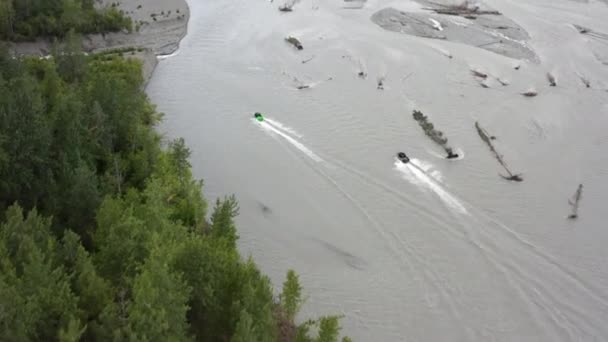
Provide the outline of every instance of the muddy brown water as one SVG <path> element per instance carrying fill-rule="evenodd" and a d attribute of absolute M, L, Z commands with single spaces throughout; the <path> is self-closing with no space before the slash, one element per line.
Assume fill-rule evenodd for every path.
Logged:
<path fill-rule="evenodd" d="M 300 1 L 291 13 L 280 13 L 275 2 L 235 0 L 231 1 L 191 1 L 189 32 L 177 54 L 161 61 L 146 91 L 166 117 L 159 128 L 168 138 L 184 137 L 191 148 L 195 176 L 204 178 L 206 196 L 211 200 L 226 194 L 237 194 L 241 208 L 238 220 L 241 252 L 251 255 L 279 288 L 289 267 L 298 271 L 309 298 L 299 318 L 329 314 L 344 314 L 343 330 L 358 341 L 597 341 L 608 340 L 608 262 L 606 211 L 608 187 L 608 95 L 605 91 L 608 69 L 596 59 L 588 40 L 568 24 L 575 23 L 608 33 L 608 5 L 557 0 L 487 2 L 526 30 L 539 61 L 517 60 L 464 44 L 424 38 L 383 30 L 369 18 L 384 7 L 421 13 L 421 4 L 404 1 L 367 1 L 358 9 L 346 9 L 340 2 Z M 446 161 L 440 148 L 428 139 L 411 116 L 413 108 L 424 112 L 464 157 L 460 160 Z M 494 143 L 512 169 L 524 174 L 524 183 L 511 183 L 499 178 L 500 167 L 474 129 L 477 120 L 497 138 Z M 577 221 L 566 220 L 570 210 L 567 201 L 580 182 L 586 185 Z M 471 74 L 472 67 L 488 74 L 489 88 L 483 88 Z M 298 37 L 305 49 L 298 51 L 284 42 L 286 36 Z M 412 160 L 408 166 L 395 160 L 397 151 L 405 151 Z M 545 73 L 557 74 L 559 86 L 549 88 Z M 540 93 L 533 99 L 519 95 L 532 86 Z M 256 110 L 268 118 L 262 124 L 252 119 Z M 592 89 L 581 84 L 579 74 L 591 78 Z M 384 90 L 376 90 L 376 79 L 383 79 Z M 509 81 L 506 87 L 497 82 L 498 78 Z M 304 82 L 309 89 L 296 89 Z"/>

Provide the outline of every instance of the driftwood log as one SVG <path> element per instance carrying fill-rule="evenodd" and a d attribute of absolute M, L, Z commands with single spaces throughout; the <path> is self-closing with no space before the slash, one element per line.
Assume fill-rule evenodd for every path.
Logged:
<path fill-rule="evenodd" d="M 521 174 L 514 174 L 508 167 L 502 157 L 496 150 L 491 141 L 496 139 L 496 137 L 491 135 L 480 126 L 478 122 L 475 122 L 475 126 L 478 133 L 481 139 L 486 143 L 497 160 L 507 173 L 507 175 L 500 174 L 500 176 L 507 180 L 520 182 L 523 181 Z"/>
<path fill-rule="evenodd" d="M 448 140 L 441 131 L 437 130 L 434 126 L 422 112 L 414 109 L 413 113 L 413 117 L 418 123 L 428 137 L 443 148 L 447 154 L 446 159 L 452 159 L 460 157 L 457 153 L 454 153 L 453 149 L 447 145 Z"/>
<path fill-rule="evenodd" d="M 285 42 L 286 41 L 292 45 L 299 50 L 303 50 L 303 47 L 301 43 L 297 38 L 290 36 L 286 38 L 285 37 Z"/>
<path fill-rule="evenodd" d="M 547 73 L 547 79 L 549 83 L 550 86 L 553 87 L 557 86 L 557 82 L 555 76 L 553 74 L 549 73 Z"/>
<path fill-rule="evenodd" d="M 579 204 L 582 197 L 583 185 L 581 184 L 580 183 L 577 189 L 571 200 L 568 201 L 568 202 L 572 208 L 571 214 L 567 217 L 570 219 L 575 219 L 579 216 L 578 215 Z"/>

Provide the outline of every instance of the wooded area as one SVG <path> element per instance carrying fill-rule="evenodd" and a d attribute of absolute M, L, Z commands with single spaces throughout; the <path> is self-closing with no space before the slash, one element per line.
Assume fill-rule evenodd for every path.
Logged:
<path fill-rule="evenodd" d="M 193 178 L 188 160 L 190 153 L 182 138 L 163 146 L 154 126 L 161 117 L 142 90 L 141 62 L 116 56 L 98 58 L 80 53 L 78 37 L 69 32 L 66 44 L 60 45 L 51 58 L 12 58 L 4 47 L 0 52 L 0 261 L 0 337 L 8 341 L 337 341 L 339 337 L 338 316 L 325 317 L 296 325 L 295 318 L 304 298 L 297 275 L 290 271 L 280 296 L 275 297 L 269 278 L 261 273 L 253 261 L 241 259 L 236 245 L 238 236 L 234 221 L 239 208 L 234 196 L 218 200 L 207 221 L 207 204 L 202 195 L 202 182 Z"/>
<path fill-rule="evenodd" d="M 0 40 L 21 41 L 33 40 L 38 37 L 64 37 L 71 29 L 83 34 L 94 33 L 101 33 L 124 30 L 132 31 L 132 20 L 114 7 L 95 9 L 95 0 L 0 0 Z"/>

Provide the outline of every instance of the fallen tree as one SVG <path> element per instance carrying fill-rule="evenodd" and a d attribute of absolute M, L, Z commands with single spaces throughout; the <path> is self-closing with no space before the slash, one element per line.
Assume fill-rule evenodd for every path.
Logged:
<path fill-rule="evenodd" d="M 533 89 L 530 89 L 525 92 L 520 94 L 526 97 L 534 97 L 538 95 L 538 93 L 537 91 Z"/>
<path fill-rule="evenodd" d="M 478 122 L 475 122 L 475 126 L 480 137 L 488 146 L 501 166 L 504 168 L 508 175 L 508 176 L 501 174 L 499 175 L 507 180 L 520 182 L 523 181 L 521 174 L 513 174 L 504 161 L 502 156 L 496 150 L 491 141 L 497 139 L 491 135 L 480 126 Z"/>
<path fill-rule="evenodd" d="M 430 9 L 433 11 L 438 14 L 450 15 L 459 16 L 485 15 L 500 15 L 502 14 L 498 11 L 482 11 L 478 10 L 460 9 L 453 9 L 447 8 L 443 9 Z"/>
<path fill-rule="evenodd" d="M 286 0 L 283 4 L 278 7 L 278 10 L 282 12 L 292 12 L 295 5 L 297 4 L 298 0 Z"/>
<path fill-rule="evenodd" d="M 439 8 L 425 8 L 439 14 L 461 16 L 465 17 L 477 15 L 501 15 L 500 11 L 492 10 L 480 10 L 479 6 L 470 2 L 470 1 L 466 0 L 459 4 L 448 5 L 436 3 L 432 3 Z M 475 19 L 474 17 L 471 19 Z"/>
<path fill-rule="evenodd" d="M 384 77 L 379 77 L 377 81 L 377 89 L 380 90 L 384 90 Z"/>
<path fill-rule="evenodd" d="M 571 214 L 567 217 L 570 219 L 575 219 L 578 217 L 578 213 L 579 203 L 582 197 L 583 184 L 579 184 L 577 190 L 573 196 L 574 197 L 570 200 L 568 202 L 572 208 Z"/>
<path fill-rule="evenodd" d="M 553 87 L 557 86 L 557 81 L 555 77 L 552 73 L 547 73 L 547 79 L 548 81 L 550 86 Z"/>
<path fill-rule="evenodd" d="M 303 47 L 301 43 L 297 38 L 290 36 L 286 38 L 285 37 L 285 42 L 286 41 L 295 47 L 299 50 L 303 50 Z"/>
<path fill-rule="evenodd" d="M 449 159 L 457 158 L 460 156 L 458 154 L 454 153 L 452 148 L 447 145 L 448 140 L 441 131 L 434 128 L 434 126 L 422 112 L 414 109 L 413 113 L 413 117 L 418 123 L 428 137 L 443 148 L 447 154 L 446 158 Z"/>

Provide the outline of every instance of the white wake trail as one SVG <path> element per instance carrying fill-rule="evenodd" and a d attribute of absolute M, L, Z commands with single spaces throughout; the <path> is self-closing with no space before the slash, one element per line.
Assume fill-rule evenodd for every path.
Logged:
<path fill-rule="evenodd" d="M 395 160 L 395 168 L 402 173 L 403 177 L 411 183 L 415 185 L 423 186 L 434 192 L 447 206 L 456 211 L 463 214 L 469 214 L 467 210 L 461 202 L 455 197 L 443 188 L 439 179 L 435 179 L 432 175 L 433 173 L 429 174 L 430 171 L 429 164 L 412 158 L 409 163 L 405 164 L 399 160 Z"/>
<path fill-rule="evenodd" d="M 265 118 L 264 121 L 269 123 L 274 126 L 298 138 L 302 138 L 303 136 L 290 127 L 286 126 L 279 122 L 275 120 L 269 118 Z"/>
<path fill-rule="evenodd" d="M 278 127 L 273 125 L 269 119 L 265 118 L 263 122 L 259 122 L 253 118 L 252 120 L 265 130 L 265 131 L 279 135 L 296 148 L 305 154 L 310 158 L 316 162 L 323 162 L 323 159 L 316 154 L 311 150 L 303 144 L 285 132 L 284 132 Z"/>

